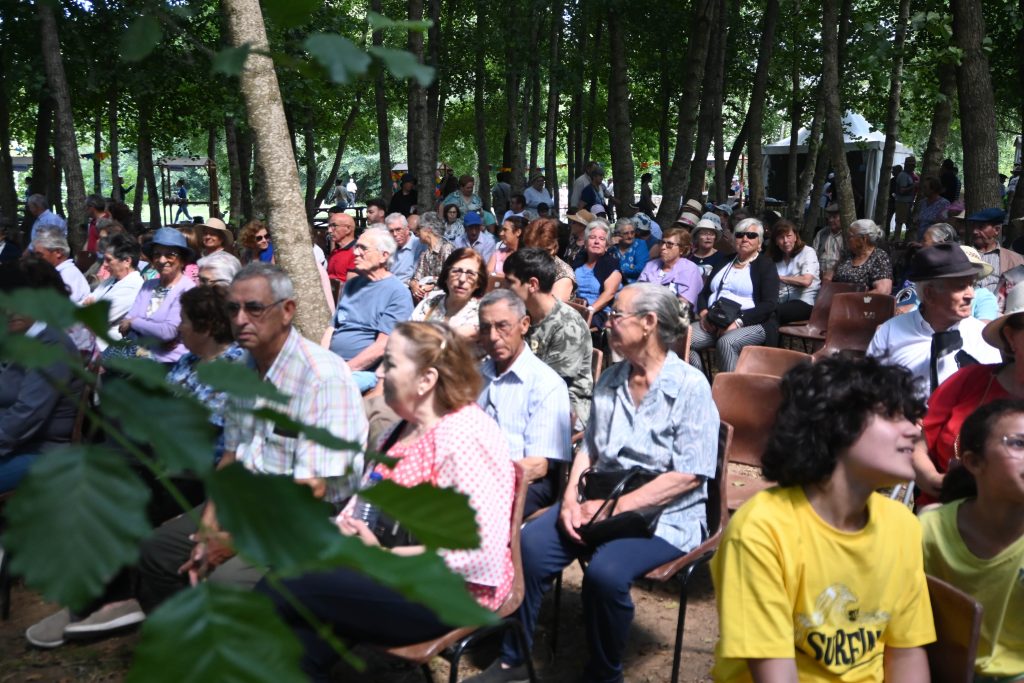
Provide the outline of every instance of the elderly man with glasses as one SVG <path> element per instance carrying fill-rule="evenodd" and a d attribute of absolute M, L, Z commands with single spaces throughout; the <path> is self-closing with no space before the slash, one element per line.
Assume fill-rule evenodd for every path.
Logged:
<path fill-rule="evenodd" d="M 386 217 L 385 222 L 387 230 L 396 244 L 391 269 L 391 273 L 403 283 L 407 285 L 414 274 L 420 256 L 426 247 L 410 230 L 407 218 L 400 213 L 391 213 Z"/>

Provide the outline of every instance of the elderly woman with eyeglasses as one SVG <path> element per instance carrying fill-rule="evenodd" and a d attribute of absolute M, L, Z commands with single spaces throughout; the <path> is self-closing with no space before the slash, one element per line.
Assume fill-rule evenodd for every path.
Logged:
<path fill-rule="evenodd" d="M 887 253 L 877 247 L 882 237 L 882 230 L 871 219 L 862 219 L 853 222 L 850 226 L 847 238 L 848 253 L 836 266 L 832 281 L 840 283 L 851 283 L 861 286 L 866 292 L 888 295 L 892 294 L 893 274 L 892 264 Z"/>
<path fill-rule="evenodd" d="M 103 251 L 103 263 L 111 276 L 101 282 L 89 297 L 82 301 L 83 305 L 89 305 L 101 300 L 109 302 L 108 319 L 109 324 L 108 335 L 118 341 L 122 338 L 119 328 L 121 322 L 132 307 L 143 285 L 144 281 L 137 268 L 140 252 L 140 248 L 134 239 L 124 234 L 116 234 L 100 240 Z M 102 352 L 108 345 L 104 339 L 96 338 L 97 348 Z"/>
<path fill-rule="evenodd" d="M 197 260 L 198 272 L 198 279 L 200 286 L 229 286 L 235 275 L 241 270 L 242 266 L 238 258 L 225 251 L 220 251 Z"/>
<path fill-rule="evenodd" d="M 480 298 L 486 293 L 488 280 L 486 266 L 481 256 L 474 249 L 467 247 L 454 250 L 445 262 L 439 278 L 439 287 L 418 304 L 410 317 L 411 321 L 441 322 L 447 324 L 463 337 L 475 341 L 479 331 L 478 311 Z"/>
<path fill-rule="evenodd" d="M 661 247 L 659 258 L 650 260 L 644 268 L 639 278 L 639 282 L 651 282 L 670 288 L 677 297 L 689 303 L 691 308 L 695 306 L 703 285 L 702 271 L 698 266 L 687 258 L 691 250 L 692 238 L 689 232 L 681 228 L 671 228 L 666 230 L 660 243 Z"/>
<path fill-rule="evenodd" d="M 770 257 L 760 257 L 764 236 L 764 226 L 758 219 L 748 218 L 738 223 L 734 233 L 736 252 L 734 257 L 716 267 L 698 298 L 699 324 L 693 327 L 689 363 L 699 369 L 703 369 L 700 351 L 712 347 L 716 348 L 717 366 L 720 371 L 733 371 L 742 347 L 748 345 L 774 345 L 777 334 L 777 321 L 775 316 L 779 294 L 779 277 L 775 264 Z"/>

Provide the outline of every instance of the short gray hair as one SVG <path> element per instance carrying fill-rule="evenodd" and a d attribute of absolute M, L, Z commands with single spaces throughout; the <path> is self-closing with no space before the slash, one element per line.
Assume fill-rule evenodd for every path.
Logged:
<path fill-rule="evenodd" d="M 584 240 L 587 240 L 593 231 L 599 229 L 605 231 L 606 237 L 610 236 L 610 232 L 611 232 L 609 224 L 605 221 L 601 220 L 594 220 L 587 223 L 584 233 Z"/>
<path fill-rule="evenodd" d="M 29 196 L 26 201 L 26 206 L 46 210 L 49 208 L 49 203 L 47 199 L 44 195 L 36 193 Z"/>
<path fill-rule="evenodd" d="M 408 220 L 402 213 L 394 212 L 387 215 L 384 220 L 385 226 L 389 227 L 393 224 L 398 224 L 404 228 L 408 228 Z"/>
<path fill-rule="evenodd" d="M 959 243 L 959 233 L 953 226 L 947 223 L 936 223 L 931 225 L 925 230 L 924 235 L 931 233 L 933 241 L 937 244 L 942 243 Z"/>
<path fill-rule="evenodd" d="M 397 243 L 388 231 L 385 224 L 378 223 L 372 225 L 364 234 L 373 241 L 375 248 L 388 253 L 388 258 L 386 266 L 389 271 L 393 265 L 397 248 Z"/>
<path fill-rule="evenodd" d="M 876 245 L 882 235 L 882 230 L 872 219 L 859 219 L 850 224 L 849 233 L 854 236 L 860 236 L 866 238 L 870 245 Z"/>
<path fill-rule="evenodd" d="M 759 242 L 763 244 L 764 238 L 764 225 L 758 218 L 747 218 L 742 220 L 733 227 L 733 233 L 742 232 L 756 232 L 760 234 Z"/>
<path fill-rule="evenodd" d="M 290 278 L 279 266 L 262 262 L 254 262 L 247 265 L 237 273 L 232 281 L 234 283 L 256 278 L 263 278 L 268 284 L 275 300 L 281 300 L 294 299 L 294 287 Z"/>
<path fill-rule="evenodd" d="M 525 303 L 516 293 L 509 289 L 505 288 L 501 288 L 490 291 L 480 300 L 478 310 L 482 312 L 485 307 L 501 302 L 505 302 L 520 319 L 527 314 Z"/>
<path fill-rule="evenodd" d="M 433 211 L 427 211 L 420 217 L 419 224 L 420 229 L 430 229 L 435 235 L 444 237 L 446 227 L 444 221 L 438 213 Z"/>
<path fill-rule="evenodd" d="M 224 250 L 221 250 L 197 260 L 196 265 L 200 272 L 205 269 L 213 271 L 216 275 L 215 279 L 227 282 L 231 282 L 242 268 L 240 261 L 235 256 Z"/>
<path fill-rule="evenodd" d="M 632 291 L 636 292 L 633 302 L 634 312 L 640 315 L 655 313 L 657 320 L 657 334 L 663 348 L 670 349 L 681 336 L 685 334 L 689 324 L 689 303 L 681 302 L 671 289 L 651 282 L 629 284 L 622 291 Z"/>
<path fill-rule="evenodd" d="M 70 247 L 66 237 L 58 228 L 45 227 L 39 229 L 33 243 L 36 248 L 41 248 L 62 253 L 65 257 L 69 257 L 71 253 Z"/>
<path fill-rule="evenodd" d="M 614 229 L 616 233 L 618 233 L 627 228 L 631 227 L 635 229 L 636 225 L 635 221 L 631 218 L 627 217 L 621 217 L 616 221 Z"/>

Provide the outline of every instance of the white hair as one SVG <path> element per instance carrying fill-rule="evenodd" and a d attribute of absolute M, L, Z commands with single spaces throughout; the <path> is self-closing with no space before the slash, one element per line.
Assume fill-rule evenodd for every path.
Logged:
<path fill-rule="evenodd" d="M 45 227 L 38 230 L 36 237 L 33 242 L 36 248 L 41 248 L 62 253 L 65 257 L 69 257 L 71 253 L 70 247 L 66 237 L 58 228 Z"/>
<path fill-rule="evenodd" d="M 263 278 L 267 283 L 275 300 L 294 299 L 294 287 L 292 281 L 279 266 L 262 262 L 252 262 L 240 270 L 233 279 L 233 283 L 249 279 L 258 278 Z"/>
<path fill-rule="evenodd" d="M 233 255 L 226 251 L 221 250 L 200 259 L 195 263 L 200 272 L 205 269 L 213 271 L 216 276 L 214 279 L 221 280 L 228 282 L 232 281 L 237 274 L 242 268 L 240 261 Z"/>
<path fill-rule="evenodd" d="M 388 254 L 386 267 L 389 271 L 393 265 L 397 248 L 397 243 L 388 231 L 385 224 L 376 223 L 370 226 L 364 234 L 373 241 L 375 248 Z"/>
<path fill-rule="evenodd" d="M 384 222 L 386 227 L 390 227 L 394 224 L 400 225 L 403 228 L 408 228 L 408 220 L 402 213 L 394 212 L 385 216 Z"/>

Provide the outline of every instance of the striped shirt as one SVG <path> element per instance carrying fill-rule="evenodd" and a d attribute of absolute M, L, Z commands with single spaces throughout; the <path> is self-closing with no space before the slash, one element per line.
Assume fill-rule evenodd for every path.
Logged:
<path fill-rule="evenodd" d="M 527 457 L 542 457 L 552 460 L 570 461 L 571 457 L 570 406 L 567 384 L 525 345 L 522 352 L 509 369 L 498 376 L 493 359 L 486 359 L 481 369 L 485 385 L 478 399 L 479 406 L 497 422 L 508 439 L 510 455 L 514 461 Z"/>
<path fill-rule="evenodd" d="M 336 355 L 304 338 L 294 328 L 263 379 L 291 398 L 284 405 L 257 397 L 244 399 L 235 405 L 241 409 L 230 412 L 225 422 L 225 450 L 235 452 L 238 461 L 251 471 L 264 474 L 289 474 L 298 479 L 317 477 L 327 479 L 326 500 L 337 504 L 353 494 L 361 474 L 367 435 L 367 421 L 360 396 L 347 365 Z M 359 450 L 333 450 L 253 416 L 249 411 L 269 406 L 301 422 L 328 430 L 337 437 L 358 444 Z M 255 368 L 254 362 L 250 357 L 249 366 Z"/>

